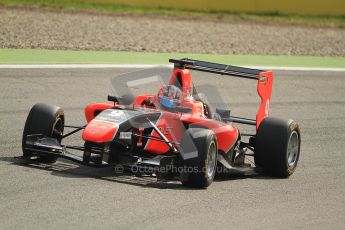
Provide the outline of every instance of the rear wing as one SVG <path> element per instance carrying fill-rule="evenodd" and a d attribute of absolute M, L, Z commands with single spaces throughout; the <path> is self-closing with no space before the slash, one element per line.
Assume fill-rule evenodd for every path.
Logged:
<path fill-rule="evenodd" d="M 269 116 L 269 112 L 271 96 L 272 93 L 273 75 L 272 71 L 267 71 L 256 69 L 240 67 L 229 65 L 220 64 L 202 61 L 184 58 L 182 59 L 169 59 L 169 62 L 174 63 L 174 68 L 181 69 L 188 69 L 217 74 L 243 78 L 255 80 L 257 81 L 257 92 L 261 99 L 260 105 L 256 115 L 256 120 L 244 118 L 234 117 L 229 118 L 235 122 L 253 125 L 256 125 L 257 129 L 263 119 Z"/>

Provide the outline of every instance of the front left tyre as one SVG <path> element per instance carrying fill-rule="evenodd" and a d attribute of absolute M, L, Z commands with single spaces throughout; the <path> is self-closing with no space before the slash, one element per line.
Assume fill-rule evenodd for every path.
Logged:
<path fill-rule="evenodd" d="M 27 137 L 27 135 L 37 134 L 41 134 L 46 137 L 56 138 L 60 144 L 62 139 L 63 134 L 64 124 L 64 113 L 62 109 L 56 106 L 40 103 L 34 105 L 30 111 L 25 124 L 23 132 L 22 141 L 22 149 L 24 158 L 29 158 L 33 156 L 37 156 L 40 162 L 49 163 L 53 163 L 57 160 L 57 156 L 49 155 L 37 155 L 33 152 L 29 150 L 25 149 L 25 145 Z"/>
<path fill-rule="evenodd" d="M 218 148 L 216 136 L 212 130 L 205 129 L 201 128 L 189 128 L 185 133 L 182 141 L 181 146 L 182 153 L 186 159 L 184 161 L 184 167 L 185 173 L 187 178 L 181 181 L 183 185 L 189 187 L 204 188 L 209 186 L 213 182 L 217 168 L 217 162 Z"/>

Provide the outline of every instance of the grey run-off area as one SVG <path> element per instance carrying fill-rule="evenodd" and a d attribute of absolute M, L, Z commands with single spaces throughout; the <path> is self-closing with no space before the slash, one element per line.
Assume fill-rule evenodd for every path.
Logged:
<path fill-rule="evenodd" d="M 241 20 L 196 18 L 190 17 L 185 18 L 175 17 L 126 15 L 93 13 L 88 12 L 61 10 L 51 10 L 39 8 L 8 8 L 0 6 L 0 48 L 43 48 L 48 49 L 126 51 L 207 53 L 212 54 L 288 55 L 335 56 L 345 56 L 345 28 L 299 25 L 290 25 L 285 23 L 257 22 Z"/>
<path fill-rule="evenodd" d="M 296 171 L 290 179 L 275 179 L 263 176 L 253 176 L 247 177 L 233 176 L 217 179 L 207 190 L 196 190 L 183 188 L 179 182 L 159 183 L 153 178 L 140 178 L 132 176 L 114 176 L 113 169 L 94 169 L 80 166 L 61 160 L 51 166 L 43 165 L 30 167 L 17 164 L 13 157 L 21 154 L 21 136 L 25 120 L 31 106 L 38 101 L 55 104 L 64 108 L 68 124 L 84 124 L 83 109 L 87 103 L 105 100 L 107 94 L 111 92 L 110 79 L 115 75 L 133 70 L 124 69 L 0 69 L 0 76 L 0 214 L 1 229 L 73 229 L 77 228 L 90 229 L 176 229 L 182 228 L 199 229 L 344 229 L 345 195 L 344 175 L 345 171 L 344 157 L 345 141 L 345 80 L 343 72 L 276 71 L 271 108 L 271 116 L 292 118 L 300 123 L 302 135 L 302 145 L 300 162 Z M 213 81 L 221 93 L 229 92 L 225 99 L 235 115 L 254 116 L 258 100 L 253 82 L 244 80 L 230 80 L 223 77 L 216 77 Z M 79 136 L 71 140 L 78 142 Z"/>

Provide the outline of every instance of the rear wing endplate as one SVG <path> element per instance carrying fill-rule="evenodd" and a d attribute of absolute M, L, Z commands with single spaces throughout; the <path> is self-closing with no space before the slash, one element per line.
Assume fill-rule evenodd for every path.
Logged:
<path fill-rule="evenodd" d="M 183 69 L 188 69 L 217 74 L 243 78 L 257 80 L 257 91 L 261 101 L 258 111 L 256 115 L 256 124 L 257 129 L 263 119 L 269 116 L 269 112 L 271 96 L 272 93 L 273 75 L 272 71 L 268 71 L 256 69 L 240 67 L 236 66 L 220 64 L 202 61 L 185 58 L 181 59 L 169 59 L 169 63 L 174 63 L 174 68 Z"/>

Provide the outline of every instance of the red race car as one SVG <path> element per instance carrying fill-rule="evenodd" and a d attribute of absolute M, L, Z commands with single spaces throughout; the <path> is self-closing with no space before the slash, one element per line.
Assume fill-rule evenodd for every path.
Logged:
<path fill-rule="evenodd" d="M 86 125 L 82 126 L 65 125 L 65 119 L 63 110 L 56 106 L 39 103 L 33 106 L 27 118 L 24 129 L 22 142 L 23 158 L 46 163 L 54 163 L 58 157 L 65 158 L 84 165 L 95 167 L 115 167 L 116 171 L 122 170 L 132 172 L 136 174 L 146 174 L 155 176 L 160 179 L 179 179 L 183 185 L 200 188 L 210 186 L 217 172 L 224 173 L 236 171 L 242 172 L 254 168 L 275 177 L 285 178 L 290 176 L 296 168 L 300 152 L 300 133 L 298 124 L 294 121 L 273 118 L 269 118 L 269 109 L 273 79 L 272 72 L 194 60 L 186 59 L 169 59 L 175 65 L 171 76 L 168 82 L 163 84 L 156 94 L 145 94 L 134 97 L 126 96 L 108 96 L 108 103 L 91 103 L 85 109 Z M 213 108 L 197 95 L 192 81 L 191 70 L 242 78 L 257 80 L 257 91 L 261 99 L 261 103 L 257 112 L 255 120 L 246 118 L 231 116 L 230 110 L 222 108 Z M 78 146 L 62 144 L 62 140 L 82 130 L 82 137 L 84 145 Z M 256 133 L 252 134 L 241 133 L 234 123 L 255 126 Z M 255 167 L 245 161 L 245 156 L 254 157 Z M 83 152 L 78 156 L 73 150 Z M 72 130 L 64 134 L 64 129 Z M 129 84 L 140 82 L 136 80 Z"/>

